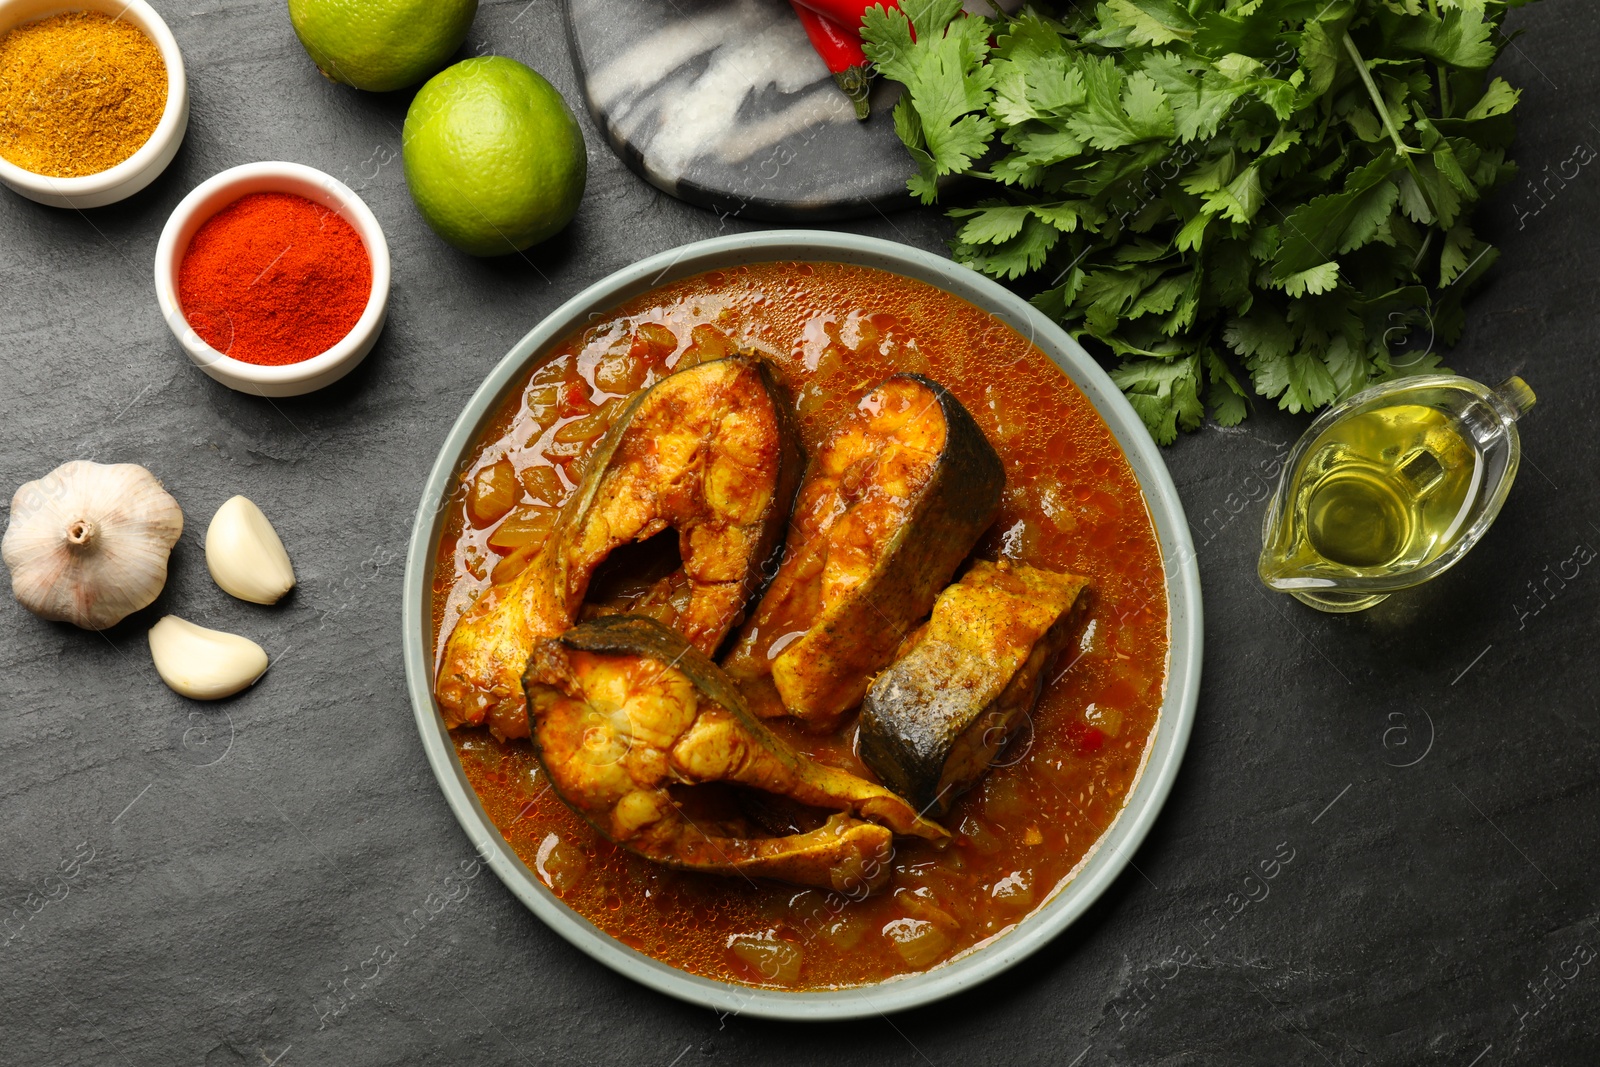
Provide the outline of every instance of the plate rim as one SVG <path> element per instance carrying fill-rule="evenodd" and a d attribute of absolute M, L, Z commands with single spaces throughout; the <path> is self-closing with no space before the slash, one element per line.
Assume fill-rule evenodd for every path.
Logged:
<path fill-rule="evenodd" d="M 667 249 L 609 274 L 563 303 L 525 334 L 483 379 L 452 425 L 428 474 L 410 537 L 402 593 L 402 640 L 408 697 L 430 767 L 452 813 L 485 863 L 530 911 L 569 943 L 620 974 L 669 996 L 728 1014 L 794 1021 L 844 1020 L 915 1008 L 955 995 L 994 977 L 1042 949 L 1081 917 L 1120 876 L 1164 806 L 1183 760 L 1196 712 L 1203 654 L 1203 610 L 1196 556 L 1182 504 L 1152 436 L 1104 369 L 1064 331 L 1021 298 L 975 271 L 923 250 L 877 238 L 840 232 L 780 229 L 711 238 Z M 432 695 L 432 663 L 425 629 L 431 625 L 431 565 L 451 485 L 481 427 L 546 347 L 575 329 L 590 313 L 601 313 L 652 289 L 692 275 L 744 264 L 785 260 L 847 263 L 885 270 L 934 285 L 1002 320 L 1050 357 L 1104 419 L 1135 472 L 1160 542 L 1169 609 L 1167 689 L 1138 777 L 1118 813 L 1060 891 L 1012 928 L 927 971 L 866 986 L 810 991 L 786 991 L 737 985 L 689 974 L 622 944 L 559 900 L 505 843 L 466 779 Z"/>

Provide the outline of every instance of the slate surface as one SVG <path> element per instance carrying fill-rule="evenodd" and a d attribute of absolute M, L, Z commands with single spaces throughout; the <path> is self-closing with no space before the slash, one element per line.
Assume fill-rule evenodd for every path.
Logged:
<path fill-rule="evenodd" d="M 0 195 L 0 485 L 8 489 L 74 456 L 142 462 L 160 474 L 190 515 L 168 591 L 155 607 L 103 637 L 40 622 L 0 596 L 0 1064 L 18 1064 L 951 1064 L 1418 1064 L 1480 1067 L 1594 1063 L 1600 971 L 1596 566 L 1571 563 L 1600 547 L 1593 325 L 1600 187 L 1593 159 L 1600 28 L 1583 0 L 1547 0 L 1515 14 L 1523 35 L 1500 69 L 1525 91 L 1518 155 L 1527 176 L 1488 212 L 1505 257 L 1450 362 L 1488 381 L 1521 368 L 1542 398 L 1524 428 L 1528 462 L 1497 527 L 1465 563 L 1432 587 L 1355 617 L 1321 617 L 1254 585 L 1264 467 L 1305 424 L 1264 409 L 1237 431 L 1204 430 L 1166 453 L 1195 527 L 1208 610 L 1206 677 L 1194 740 L 1166 811 L 1130 869 L 1085 920 L 1027 964 L 973 993 L 932 1009 L 833 1027 L 777 1025 L 684 1007 L 615 976 L 555 938 L 488 875 L 461 873 L 472 852 L 428 774 L 403 693 L 398 631 L 401 558 L 422 478 L 451 420 L 487 369 L 543 314 L 588 283 L 641 256 L 741 225 L 666 198 L 617 162 L 584 117 L 594 169 L 580 217 L 569 233 L 521 260 L 474 262 L 440 244 L 412 211 L 395 156 L 406 98 L 364 96 L 324 82 L 305 59 L 279 2 L 156 0 L 187 54 L 195 109 L 188 143 L 169 174 L 129 204 L 79 215 Z M 221 168 L 266 156 L 305 161 L 357 184 L 387 229 L 397 269 L 390 325 L 376 352 L 350 380 L 316 397 L 267 403 L 228 392 L 188 365 L 155 309 L 149 269 L 161 222 L 185 192 Z M 277 659 L 259 688 L 226 705 L 189 705 L 160 686 L 143 645 L 144 627 L 166 610 L 254 635 Z M 206 576 L 200 538 L 212 510 L 235 491 L 250 494 L 276 519 L 303 584 L 276 610 L 232 602 Z M 578 100 L 555 4 L 485 3 L 467 47 L 523 58 Z M 853 228 L 937 250 L 946 231 L 931 212 L 875 217 Z M 455 898 L 403 943 L 396 927 L 430 899 Z M 318 1016 L 335 984 L 358 989 L 341 1015 Z M 1247 875 L 1293 851 L 1264 889 Z M 372 978 L 376 948 L 395 953 Z"/>

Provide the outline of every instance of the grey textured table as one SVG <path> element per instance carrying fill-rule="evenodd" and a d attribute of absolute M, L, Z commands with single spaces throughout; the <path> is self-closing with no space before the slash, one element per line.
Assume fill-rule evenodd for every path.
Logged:
<path fill-rule="evenodd" d="M 474 262 L 438 242 L 412 210 L 395 157 L 405 98 L 360 95 L 317 77 L 276 0 L 156 0 L 188 56 L 194 112 L 188 143 L 163 179 L 128 204 L 79 215 L 0 195 L 0 487 L 9 489 L 71 457 L 144 463 L 163 478 L 190 516 L 166 594 L 152 609 L 102 636 L 40 622 L 0 596 L 0 964 L 0 1064 L 936 1064 L 1591 1064 L 1600 1045 L 1600 885 L 1595 566 L 1600 541 L 1593 328 L 1600 176 L 1555 177 L 1580 146 L 1599 146 L 1600 25 L 1584 0 L 1549 0 L 1515 14 L 1523 35 L 1500 69 L 1525 90 L 1517 155 L 1527 176 L 1487 213 L 1505 255 L 1450 363 L 1489 382 L 1521 368 L 1542 398 L 1523 430 L 1528 460 L 1500 523 L 1467 561 L 1434 586 L 1357 617 L 1321 617 L 1255 585 L 1263 468 L 1296 437 L 1304 421 L 1263 409 L 1237 431 L 1204 430 L 1167 451 L 1195 529 L 1208 603 L 1205 689 L 1187 762 L 1160 822 L 1130 869 L 1085 920 L 1027 964 L 963 998 L 920 1012 L 828 1028 L 776 1025 L 689 1008 L 621 980 L 558 940 L 480 869 L 428 772 L 403 693 L 398 632 L 401 558 L 422 478 L 452 418 L 485 372 L 539 317 L 585 285 L 635 258 L 741 224 L 666 199 L 613 158 L 584 116 L 594 166 L 581 214 L 569 232 L 521 260 Z M 358 187 L 386 227 L 396 260 L 391 325 L 372 358 L 347 382 L 311 398 L 267 403 L 228 392 L 188 365 L 155 309 L 149 266 L 165 215 L 198 181 L 236 162 L 278 157 L 317 165 Z M 221 706 L 190 705 L 159 685 L 144 646 L 143 629 L 166 609 L 255 636 L 276 659 L 259 689 Z M 235 491 L 254 497 L 277 521 L 303 583 L 286 605 L 267 610 L 230 600 L 206 576 L 200 541 L 212 510 Z M 555 3 L 486 3 L 467 46 L 527 60 L 577 100 Z M 934 213 L 912 212 L 862 223 L 860 230 L 937 249 L 945 233 Z M 1262 861 L 1289 855 L 1270 883 L 1246 880 Z M 373 977 L 376 947 L 395 952 Z"/>

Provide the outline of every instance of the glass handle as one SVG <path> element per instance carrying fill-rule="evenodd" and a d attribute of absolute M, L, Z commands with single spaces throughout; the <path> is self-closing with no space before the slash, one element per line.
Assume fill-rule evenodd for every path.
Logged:
<path fill-rule="evenodd" d="M 1514 422 L 1529 412 L 1536 402 L 1536 396 L 1534 392 L 1520 376 L 1511 376 L 1493 390 L 1493 396 L 1497 402 L 1496 406 L 1507 422 Z"/>
<path fill-rule="evenodd" d="M 1438 456 L 1426 449 L 1421 449 L 1412 454 L 1398 469 L 1399 475 L 1410 487 L 1414 495 L 1420 498 L 1444 477 L 1445 469 Z"/>

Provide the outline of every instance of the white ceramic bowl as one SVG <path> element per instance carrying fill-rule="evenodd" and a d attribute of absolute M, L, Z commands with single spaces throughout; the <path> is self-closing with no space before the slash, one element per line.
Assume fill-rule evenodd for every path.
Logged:
<path fill-rule="evenodd" d="M 30 172 L 0 157 L 0 182 L 29 199 L 52 207 L 93 208 L 121 201 L 145 188 L 166 169 L 178 151 L 188 127 L 189 109 L 185 68 L 177 43 L 165 22 L 145 0 L 77 0 L 68 4 L 58 0 L 0 0 L 0 34 L 28 22 L 69 11 L 97 11 L 122 18 L 142 31 L 158 46 L 167 70 L 168 88 L 165 110 L 150 139 L 125 161 L 97 174 L 80 177 L 52 177 Z"/>
<path fill-rule="evenodd" d="M 376 218 L 359 196 L 332 176 L 309 166 L 286 162 L 257 162 L 223 171 L 196 187 L 174 210 L 161 234 L 155 257 L 155 287 L 163 316 L 193 362 L 210 377 L 241 392 L 270 397 L 301 395 L 332 384 L 355 368 L 372 349 L 385 323 L 391 278 L 391 265 L 386 239 Z M 364 312 L 350 332 L 330 350 L 296 364 L 260 365 L 234 359 L 210 346 L 189 326 L 178 298 L 178 269 L 194 235 L 207 220 L 245 195 L 261 192 L 294 193 L 334 211 L 351 224 L 363 242 L 371 263 L 373 285 Z"/>

